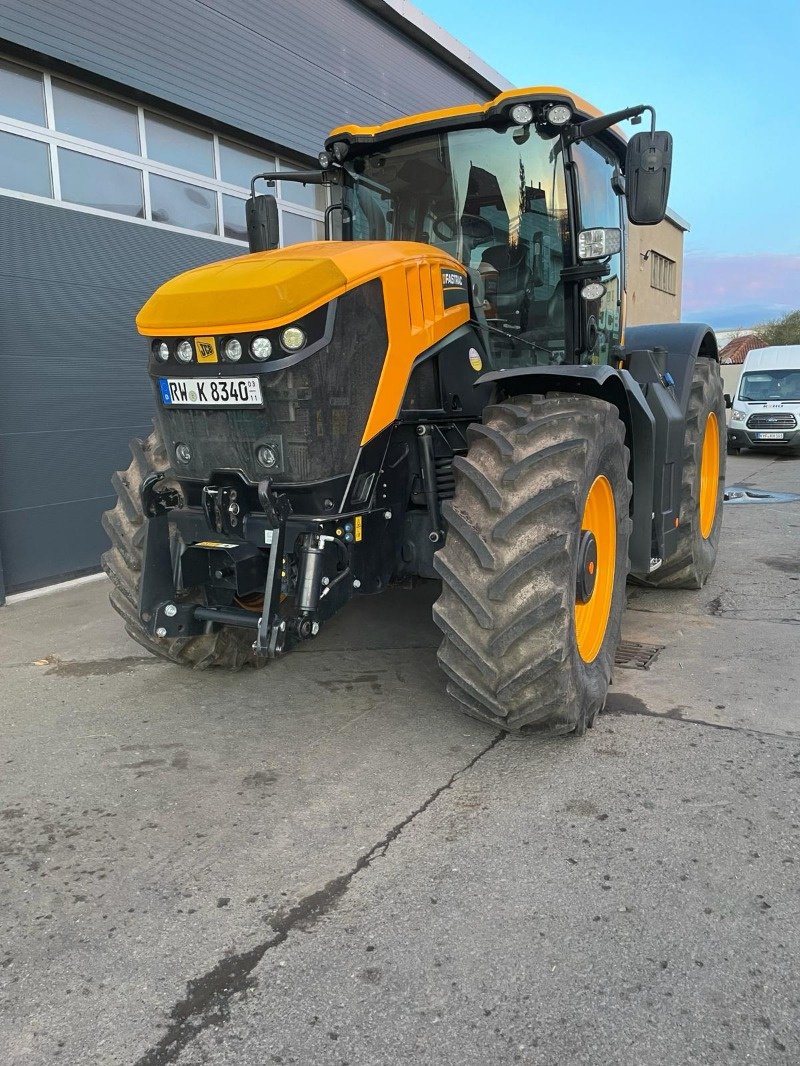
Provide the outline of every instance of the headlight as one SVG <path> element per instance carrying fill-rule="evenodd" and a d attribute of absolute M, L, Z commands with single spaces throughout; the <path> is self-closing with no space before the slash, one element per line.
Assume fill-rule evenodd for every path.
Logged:
<path fill-rule="evenodd" d="M 272 344 L 268 337 L 260 336 L 254 338 L 250 344 L 250 352 L 253 358 L 259 360 L 265 360 L 269 358 L 272 352 Z"/>
<path fill-rule="evenodd" d="M 265 467 L 270 468 L 275 466 L 278 461 L 278 454 L 276 448 L 272 445 L 262 445 L 257 450 L 256 454 L 258 462 Z"/>
<path fill-rule="evenodd" d="M 286 350 L 291 351 L 296 351 L 303 347 L 306 342 L 306 336 L 303 330 L 298 327 L 289 327 L 284 329 L 281 335 L 281 343 Z"/>
<path fill-rule="evenodd" d="M 152 342 L 152 351 L 155 358 L 163 362 L 167 361 L 169 357 L 169 349 L 167 344 L 163 341 L 156 341 L 158 340 Z"/>
<path fill-rule="evenodd" d="M 521 103 L 513 106 L 510 111 L 511 120 L 519 125 L 526 125 L 533 121 L 533 109 L 529 104 Z"/>
<path fill-rule="evenodd" d="M 188 363 L 192 361 L 193 357 L 193 351 L 192 346 L 189 340 L 183 339 L 185 340 L 180 341 L 176 348 L 176 356 L 182 363 Z"/>
<path fill-rule="evenodd" d="M 235 338 L 229 338 L 224 344 L 223 349 L 223 353 L 226 360 L 232 362 L 236 362 L 240 360 L 242 355 L 242 346 L 239 340 Z"/>
<path fill-rule="evenodd" d="M 734 409 L 731 414 L 731 421 L 740 422 L 745 421 L 746 417 L 746 413 L 740 410 Z"/>
<path fill-rule="evenodd" d="M 562 126 L 567 124 L 570 120 L 572 116 L 570 108 L 563 104 L 557 104 L 548 109 L 546 116 L 549 123 L 555 126 Z"/>

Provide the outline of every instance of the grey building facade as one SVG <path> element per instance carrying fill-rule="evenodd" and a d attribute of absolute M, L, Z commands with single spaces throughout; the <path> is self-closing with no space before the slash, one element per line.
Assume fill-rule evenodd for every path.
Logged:
<path fill-rule="evenodd" d="M 260 169 L 291 168 L 313 159 L 329 129 L 346 121 L 371 123 L 422 110 L 489 98 L 510 85 L 403 0 L 140 0 L 134 6 L 103 0 L 5 0 L 0 11 L 0 571 L 0 596 L 95 570 L 106 543 L 99 516 L 114 503 L 110 474 L 128 463 L 127 440 L 150 431 L 153 404 L 145 368 L 145 343 L 134 329 L 134 316 L 153 289 L 176 272 L 246 251 L 243 208 L 249 176 Z M 278 183 L 282 244 L 320 237 L 324 205 L 315 188 Z"/>

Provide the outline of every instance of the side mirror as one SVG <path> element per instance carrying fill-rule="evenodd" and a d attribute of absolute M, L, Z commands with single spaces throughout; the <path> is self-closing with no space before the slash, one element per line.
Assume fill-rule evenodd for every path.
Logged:
<path fill-rule="evenodd" d="M 725 408 L 729 410 L 733 408 L 733 403 L 732 398 L 730 394 L 725 393 L 724 398 Z"/>
<path fill-rule="evenodd" d="M 671 174 L 673 144 L 671 134 L 665 131 L 636 133 L 628 143 L 625 168 L 625 194 L 629 221 L 636 225 L 655 225 L 663 221 L 666 214 Z"/>
<path fill-rule="evenodd" d="M 277 200 L 274 195 L 268 194 L 252 195 L 246 202 L 246 220 L 249 246 L 251 252 L 258 252 L 271 250 L 279 247 L 279 229 Z"/>

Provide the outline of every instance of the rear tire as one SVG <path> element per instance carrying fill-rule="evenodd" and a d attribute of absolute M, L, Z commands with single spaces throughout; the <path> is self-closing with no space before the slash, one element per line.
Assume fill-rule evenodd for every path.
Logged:
<path fill-rule="evenodd" d="M 486 409 L 483 424 L 470 426 L 468 455 L 454 459 L 455 495 L 443 508 L 448 525 L 446 543 L 433 559 L 442 580 L 442 593 L 434 608 L 434 618 L 444 637 L 439 652 L 439 664 L 448 678 L 447 689 L 466 713 L 510 732 L 584 732 L 604 705 L 624 609 L 630 527 L 630 487 L 624 427 L 614 406 L 597 399 L 576 395 L 522 396 Z M 614 502 L 608 539 L 605 627 L 596 630 L 598 651 L 581 654 L 576 633 L 576 582 L 586 499 L 598 480 L 604 481 Z M 601 557 L 598 553 L 595 592 L 601 587 Z"/>
<path fill-rule="evenodd" d="M 721 377 L 718 363 L 713 359 L 697 358 L 695 365 L 687 414 L 684 447 L 684 463 L 677 546 L 672 556 L 664 560 L 661 567 L 646 578 L 637 578 L 637 584 L 655 588 L 698 589 L 704 586 L 715 565 L 722 523 L 726 459 L 726 411 Z M 701 491 L 704 438 L 709 429 L 709 416 L 715 417 L 719 436 L 718 455 L 718 472 L 713 521 L 705 536 L 701 518 Z"/>
<path fill-rule="evenodd" d="M 111 605 L 122 618 L 129 636 L 153 654 L 173 662 L 199 669 L 215 666 L 235 671 L 246 665 L 262 666 L 266 660 L 256 656 L 252 649 L 252 631 L 226 627 L 220 628 L 218 632 L 185 639 L 157 638 L 148 631 L 139 617 L 139 588 L 143 556 L 145 521 L 140 494 L 141 483 L 150 472 L 163 472 L 168 479 L 170 472 L 168 458 L 159 434 L 155 430 L 146 440 L 134 439 L 131 443 L 132 462 L 128 470 L 113 475 L 112 482 L 118 494 L 117 506 L 103 514 L 102 523 L 112 545 L 102 556 L 102 565 L 113 586 L 110 595 Z"/>

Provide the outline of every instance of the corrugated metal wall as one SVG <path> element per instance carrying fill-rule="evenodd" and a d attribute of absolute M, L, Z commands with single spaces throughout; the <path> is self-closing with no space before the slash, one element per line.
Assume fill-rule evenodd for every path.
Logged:
<path fill-rule="evenodd" d="M 0 37 L 285 147 L 315 156 L 327 131 L 346 120 L 371 123 L 430 108 L 487 99 L 487 94 L 427 53 L 355 0 L 141 0 L 127 5 L 114 0 L 4 0 L 0 8 Z"/>
<path fill-rule="evenodd" d="M 113 504 L 110 473 L 129 464 L 128 439 L 150 432 L 152 417 L 150 384 L 146 373 L 147 347 L 132 325 L 135 313 L 157 285 L 188 266 L 223 258 L 230 248 L 221 243 L 0 196 L 0 550 L 7 592 L 94 568 L 107 544 L 99 515 Z"/>
<path fill-rule="evenodd" d="M 177 272 L 236 252 L 222 243 L 0 196 L 0 592 L 33 586 L 96 567 L 106 542 L 99 515 L 113 503 L 110 474 L 128 463 L 127 440 L 151 427 L 151 398 L 145 370 L 145 347 L 132 325 L 136 311 L 156 286 Z M 478 99 L 488 95 L 355 0 L 139 0 L 133 5 L 111 0 L 5 0 L 0 7 L 0 52 L 5 42 L 114 83 L 125 94 L 128 90 L 284 148 L 315 156 L 328 129 L 344 121 L 377 122 L 401 114 Z"/>

